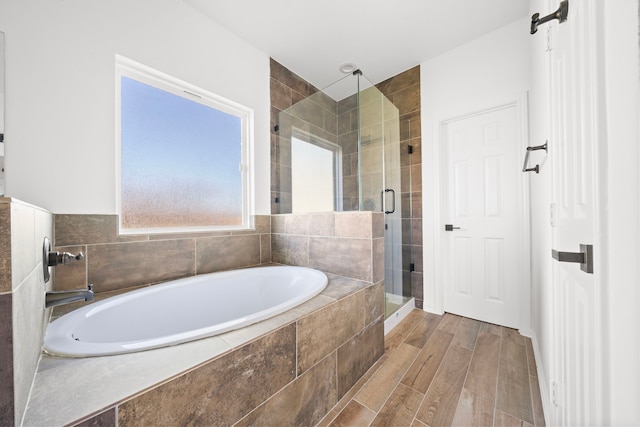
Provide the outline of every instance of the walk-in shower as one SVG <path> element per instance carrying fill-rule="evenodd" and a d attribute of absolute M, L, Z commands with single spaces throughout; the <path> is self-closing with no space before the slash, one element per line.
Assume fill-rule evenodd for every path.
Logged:
<path fill-rule="evenodd" d="M 401 161 L 400 120 L 398 108 L 358 70 L 332 84 L 295 103 L 290 107 L 278 113 L 275 146 L 275 156 L 272 166 L 275 170 L 274 213 L 293 213 L 331 211 L 382 211 L 385 218 L 385 274 L 386 312 L 387 318 L 411 299 L 411 267 L 414 263 L 411 251 L 411 232 L 403 229 L 403 224 L 410 224 L 411 206 L 410 176 L 403 177 Z M 408 187 L 408 194 L 401 192 Z"/>

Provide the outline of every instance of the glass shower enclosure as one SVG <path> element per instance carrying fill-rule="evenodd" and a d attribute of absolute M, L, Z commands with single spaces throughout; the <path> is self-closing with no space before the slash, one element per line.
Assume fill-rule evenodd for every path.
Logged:
<path fill-rule="evenodd" d="M 411 279 L 403 269 L 410 261 L 405 249 L 411 247 L 409 242 L 403 242 L 401 190 L 400 125 L 398 108 L 357 69 L 355 72 L 301 100 L 279 114 L 276 163 L 272 165 L 277 173 L 278 213 L 293 213 L 339 211 L 380 211 L 384 213 L 384 223 L 386 318 L 411 299 Z"/>

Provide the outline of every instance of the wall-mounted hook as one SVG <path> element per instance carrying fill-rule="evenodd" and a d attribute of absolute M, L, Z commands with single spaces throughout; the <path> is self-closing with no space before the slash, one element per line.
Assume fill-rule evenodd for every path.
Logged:
<path fill-rule="evenodd" d="M 532 14 L 530 34 L 536 34 L 538 26 L 554 19 L 558 19 L 560 23 L 566 22 L 568 15 L 568 11 L 569 5 L 568 0 L 561 1 L 558 9 L 553 13 L 542 18 L 539 17 L 539 13 Z"/>

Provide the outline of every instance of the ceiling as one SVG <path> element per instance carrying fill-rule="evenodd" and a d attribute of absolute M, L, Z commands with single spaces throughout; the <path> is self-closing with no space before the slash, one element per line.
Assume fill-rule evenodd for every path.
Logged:
<path fill-rule="evenodd" d="M 526 16 L 528 12 L 528 0 L 290 0 L 183 0 L 193 7 L 271 57 L 318 88 L 324 88 L 345 75 L 338 68 L 345 63 L 355 63 L 372 83 L 378 83 L 469 41 Z M 526 25 L 522 31 L 529 31 Z"/>

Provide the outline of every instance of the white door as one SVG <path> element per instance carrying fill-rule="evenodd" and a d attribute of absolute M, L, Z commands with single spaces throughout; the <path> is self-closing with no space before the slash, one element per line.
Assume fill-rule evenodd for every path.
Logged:
<path fill-rule="evenodd" d="M 603 86 L 597 72 L 598 40 L 602 36 L 598 0 L 570 1 L 568 21 L 561 24 L 551 23 L 551 94 L 551 137 L 549 141 L 549 158 L 553 166 L 552 181 L 552 248 L 557 251 L 579 253 L 581 244 L 593 245 L 595 264 L 593 273 L 584 272 L 578 263 L 552 260 L 553 294 L 555 335 L 553 352 L 555 367 L 552 382 L 552 399 L 555 406 L 555 423 L 562 425 L 599 425 L 603 422 L 602 403 L 602 343 L 601 286 L 599 264 L 601 246 L 598 242 L 598 183 L 597 152 L 603 114 L 600 109 L 599 88 Z"/>
<path fill-rule="evenodd" d="M 522 269 L 521 238 L 523 231 L 519 219 L 519 203 L 518 184 L 521 172 L 520 145 L 515 104 L 506 107 L 447 122 L 443 127 L 444 144 L 443 155 L 442 218 L 444 222 L 441 228 L 443 247 L 444 311 L 492 323 L 516 328 L 520 326 L 520 269 Z"/>

